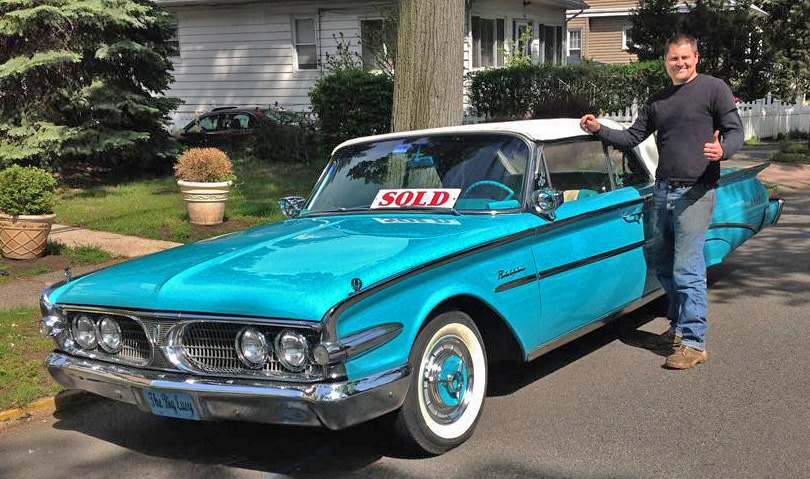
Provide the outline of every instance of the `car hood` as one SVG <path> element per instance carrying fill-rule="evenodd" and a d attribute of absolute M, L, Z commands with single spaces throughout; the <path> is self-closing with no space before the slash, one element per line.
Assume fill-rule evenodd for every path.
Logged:
<path fill-rule="evenodd" d="M 55 303 L 104 306 L 153 310 L 215 313 L 309 320 L 319 320 L 329 308 L 345 298 L 353 291 L 352 280 L 357 277 L 366 286 L 439 257 L 527 228 L 527 218 L 520 214 L 498 215 L 389 215 L 359 215 L 304 218 L 275 223 L 172 249 L 119 264 L 76 279 L 51 293 L 50 300 Z"/>

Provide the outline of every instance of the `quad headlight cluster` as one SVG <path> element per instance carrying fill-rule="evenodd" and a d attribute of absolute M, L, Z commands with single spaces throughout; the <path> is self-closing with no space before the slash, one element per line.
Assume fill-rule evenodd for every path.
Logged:
<path fill-rule="evenodd" d="M 294 372 L 299 372 L 305 369 L 309 361 L 310 349 L 307 339 L 302 335 L 292 330 L 285 330 L 277 335 L 274 342 L 269 341 L 266 335 L 257 328 L 249 326 L 242 329 L 236 336 L 235 345 L 238 356 L 242 363 L 252 369 L 261 369 L 270 359 L 274 348 L 278 359 L 284 367 Z"/>
<path fill-rule="evenodd" d="M 121 351 L 123 344 L 123 336 L 121 328 L 117 321 L 113 318 L 109 316 L 102 316 L 98 319 L 94 319 L 88 315 L 82 314 L 74 319 L 71 326 L 72 335 L 76 345 L 83 349 L 91 350 L 99 347 L 104 351 L 110 354 L 115 354 Z"/>

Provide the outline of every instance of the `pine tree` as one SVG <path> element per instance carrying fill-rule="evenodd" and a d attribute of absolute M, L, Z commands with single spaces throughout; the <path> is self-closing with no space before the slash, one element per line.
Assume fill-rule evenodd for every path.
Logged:
<path fill-rule="evenodd" d="M 161 96 L 172 80 L 169 56 L 176 53 L 168 41 L 172 34 L 172 18 L 149 0 L 0 0 L 0 165 L 12 163 L 33 164 L 64 171 L 89 165 L 133 173 L 171 164 L 174 148 L 165 128 L 168 122 L 168 113 L 180 104 L 180 100 Z"/>
<path fill-rule="evenodd" d="M 679 15 L 676 11 L 677 0 L 640 0 L 638 6 L 630 16 L 631 29 L 629 33 L 631 40 L 628 46 L 628 51 L 637 55 L 640 61 L 660 60 L 664 54 L 664 45 L 671 36 L 679 30 L 681 20 Z"/>

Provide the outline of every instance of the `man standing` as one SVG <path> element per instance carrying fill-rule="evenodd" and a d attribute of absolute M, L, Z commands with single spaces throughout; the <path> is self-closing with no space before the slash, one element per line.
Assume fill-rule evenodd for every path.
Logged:
<path fill-rule="evenodd" d="M 656 131 L 659 156 L 650 220 L 655 242 L 653 254 L 657 276 L 669 299 L 667 317 L 671 323 L 669 330 L 653 339 L 649 345 L 655 349 L 673 351 L 666 359 L 666 368 L 687 369 L 707 360 L 706 341 L 708 300 L 703 246 L 715 203 L 715 189 L 720 177 L 719 161 L 729 158 L 742 147 L 744 137 L 741 122 L 731 90 L 723 81 L 695 71 L 699 58 L 696 38 L 679 33 L 665 44 L 665 67 L 673 86 L 654 97 L 642 108 L 636 121 L 628 130 L 615 130 L 602 126 L 591 113 L 581 117 L 581 128 L 621 148 L 634 147 Z"/>

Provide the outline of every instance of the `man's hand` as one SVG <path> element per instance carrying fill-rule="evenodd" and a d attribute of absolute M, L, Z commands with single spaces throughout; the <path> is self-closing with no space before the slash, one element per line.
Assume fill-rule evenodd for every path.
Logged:
<path fill-rule="evenodd" d="M 714 133 L 713 142 L 704 144 L 704 157 L 709 161 L 720 161 L 723 157 L 724 151 L 722 146 L 719 140 L 719 131 L 715 129 Z"/>
<path fill-rule="evenodd" d="M 598 132 L 601 128 L 601 124 L 597 121 L 595 116 L 591 114 L 587 114 L 581 117 L 580 123 L 580 127 L 585 131 L 590 133 L 594 133 Z"/>

